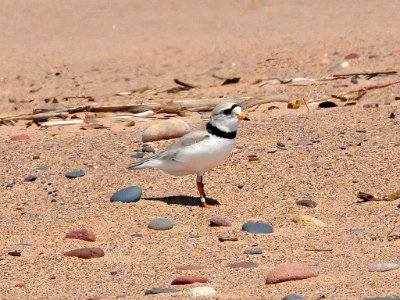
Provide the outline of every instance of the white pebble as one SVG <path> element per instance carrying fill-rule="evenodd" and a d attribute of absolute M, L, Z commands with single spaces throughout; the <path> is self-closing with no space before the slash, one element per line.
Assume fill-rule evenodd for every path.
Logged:
<path fill-rule="evenodd" d="M 198 286 L 200 287 L 195 287 L 190 290 L 189 289 L 188 295 L 194 297 L 210 296 L 215 295 L 216 292 L 214 288 L 203 286 Z"/>
<path fill-rule="evenodd" d="M 369 266 L 369 271 L 372 272 L 383 272 L 388 271 L 395 270 L 399 268 L 399 264 L 390 262 L 381 262 L 379 263 L 375 263 Z"/>

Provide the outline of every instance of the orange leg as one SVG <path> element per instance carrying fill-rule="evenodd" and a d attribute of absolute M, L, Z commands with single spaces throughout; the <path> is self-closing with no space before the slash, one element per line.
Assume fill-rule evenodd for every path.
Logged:
<path fill-rule="evenodd" d="M 205 208 L 209 208 L 211 206 L 206 203 L 206 196 L 204 190 L 203 177 L 201 176 L 197 176 L 196 180 L 197 186 L 199 192 L 200 200 L 200 205 Z"/>

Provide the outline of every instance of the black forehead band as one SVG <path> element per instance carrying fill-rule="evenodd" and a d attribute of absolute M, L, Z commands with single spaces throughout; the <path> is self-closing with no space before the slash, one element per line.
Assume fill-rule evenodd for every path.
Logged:
<path fill-rule="evenodd" d="M 222 112 L 225 114 L 230 114 L 234 108 L 239 107 L 239 105 L 235 104 L 234 103 L 230 109 L 226 109 Z"/>

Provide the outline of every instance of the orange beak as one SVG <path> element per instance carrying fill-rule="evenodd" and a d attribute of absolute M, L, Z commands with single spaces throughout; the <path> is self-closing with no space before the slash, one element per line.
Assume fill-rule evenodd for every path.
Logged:
<path fill-rule="evenodd" d="M 248 117 L 244 114 L 242 113 L 237 116 L 237 117 L 239 120 L 243 120 L 248 121 L 251 119 L 247 118 Z"/>

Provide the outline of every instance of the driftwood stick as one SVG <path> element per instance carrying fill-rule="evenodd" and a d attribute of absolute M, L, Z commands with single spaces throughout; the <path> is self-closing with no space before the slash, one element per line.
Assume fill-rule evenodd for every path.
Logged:
<path fill-rule="evenodd" d="M 356 196 L 362 200 L 358 202 L 360 203 L 372 201 L 394 201 L 400 198 L 400 190 L 399 190 L 387 195 L 385 195 L 382 197 L 376 197 L 370 194 L 362 192 L 359 192 Z"/>

